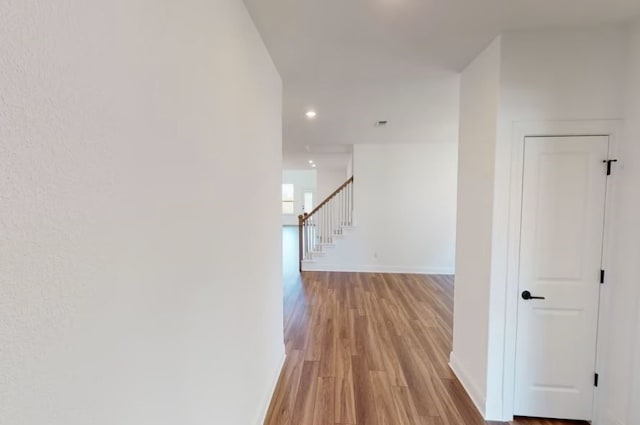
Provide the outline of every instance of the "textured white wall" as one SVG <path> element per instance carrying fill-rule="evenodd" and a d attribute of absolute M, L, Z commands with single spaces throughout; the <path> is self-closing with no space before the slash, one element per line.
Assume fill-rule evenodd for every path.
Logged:
<path fill-rule="evenodd" d="M 624 311 L 617 311 L 619 317 L 616 335 L 610 350 L 612 354 L 609 363 L 613 377 L 608 402 L 608 408 L 614 418 L 628 418 L 625 423 L 629 425 L 640 424 L 640 349 L 640 286 L 638 282 L 640 271 L 640 194 L 638 187 L 640 180 L 640 19 L 630 31 L 630 42 L 627 91 L 627 112 L 626 116 L 627 132 L 623 153 L 624 167 L 618 170 L 622 177 L 621 200 L 618 221 L 620 230 L 618 252 L 619 253 L 617 279 L 622 289 L 621 296 L 629 298 L 623 301 Z M 631 364 L 620 362 L 620 357 L 627 360 L 627 352 L 631 358 Z M 620 404 L 620 398 L 628 404 Z"/>
<path fill-rule="evenodd" d="M 453 350 L 451 357 L 451 365 L 480 410 L 484 413 L 486 396 L 490 274 L 491 256 L 491 227 L 495 147 L 500 89 L 500 38 L 498 38 L 463 71 L 461 81 L 460 116 L 460 133 L 458 171 L 456 262 Z"/>
<path fill-rule="evenodd" d="M 162 2 L 147 0 L 81 1 L 3 0 L 0 7 L 0 293 L 0 423 L 18 425 L 260 424 L 283 357 L 280 234 L 281 81 L 241 1 L 233 0 Z"/>

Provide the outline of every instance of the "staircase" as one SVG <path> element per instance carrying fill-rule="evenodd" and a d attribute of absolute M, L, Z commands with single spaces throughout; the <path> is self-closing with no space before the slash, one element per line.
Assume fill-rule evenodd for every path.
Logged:
<path fill-rule="evenodd" d="M 298 215 L 299 237 L 299 270 L 304 271 L 306 265 L 310 265 L 319 257 L 325 256 L 328 250 L 334 247 L 336 241 L 343 238 L 346 231 L 352 227 L 353 195 L 353 177 L 351 177 L 315 208 L 309 214 Z"/>

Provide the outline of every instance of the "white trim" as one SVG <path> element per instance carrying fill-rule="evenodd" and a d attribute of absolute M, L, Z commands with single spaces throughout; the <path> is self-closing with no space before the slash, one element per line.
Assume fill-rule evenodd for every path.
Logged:
<path fill-rule="evenodd" d="M 365 265 L 346 265 L 324 264 L 317 263 L 310 261 L 303 261 L 302 266 L 302 271 L 326 271 L 345 272 L 368 273 L 395 273 L 418 274 L 445 275 L 454 275 L 454 269 L 449 267 L 426 267 L 404 266 Z"/>
<path fill-rule="evenodd" d="M 287 356 L 285 352 L 282 358 L 281 364 L 277 371 L 275 378 L 273 381 L 272 388 L 268 395 L 267 400 L 263 403 L 262 414 L 259 414 L 257 419 L 255 422 L 256 425 L 263 425 L 267 419 L 267 415 L 269 412 L 270 405 L 283 369 L 286 361 Z"/>
<path fill-rule="evenodd" d="M 524 144 L 525 137 L 546 136 L 608 136 L 610 140 L 610 156 L 616 154 L 619 137 L 622 133 L 622 120 L 587 120 L 583 121 L 513 122 L 511 142 L 511 157 L 509 215 L 505 310 L 503 383 L 502 394 L 503 420 L 512 420 L 514 411 L 515 366 L 516 356 L 517 302 L 509 302 L 509 300 L 517 300 L 518 282 L 521 208 Z M 609 178 L 608 182 L 605 227 L 605 235 L 603 243 L 603 265 L 607 271 L 607 285 L 602 286 L 599 334 L 603 336 L 602 330 L 607 328 L 606 324 L 608 315 L 606 309 L 608 289 L 612 286 L 613 276 L 612 248 L 611 237 L 614 233 L 614 220 L 613 207 L 616 203 L 614 186 L 615 178 Z M 599 338 L 597 344 L 597 369 L 602 369 L 603 363 L 602 354 L 606 352 L 603 338 Z M 594 418 L 598 418 L 599 395 L 597 389 L 594 401 Z"/>
<path fill-rule="evenodd" d="M 477 409 L 483 418 L 485 417 L 485 411 L 486 399 L 483 397 L 481 392 L 475 383 L 473 383 L 465 369 L 460 364 L 454 352 L 450 352 L 449 366 L 466 391 Z"/>

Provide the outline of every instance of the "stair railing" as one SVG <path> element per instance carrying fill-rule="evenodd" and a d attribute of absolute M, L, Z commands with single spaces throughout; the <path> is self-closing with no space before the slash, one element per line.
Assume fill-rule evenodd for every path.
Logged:
<path fill-rule="evenodd" d="M 353 196 L 353 177 L 351 177 L 309 213 L 305 213 L 298 216 L 299 238 L 299 268 L 302 272 L 302 261 L 311 259 L 314 252 L 322 252 L 324 245 L 333 243 L 334 236 L 343 234 L 343 228 L 352 225 Z"/>

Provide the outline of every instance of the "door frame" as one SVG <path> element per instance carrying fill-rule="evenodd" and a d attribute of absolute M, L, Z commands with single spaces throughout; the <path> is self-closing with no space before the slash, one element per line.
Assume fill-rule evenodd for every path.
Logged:
<path fill-rule="evenodd" d="M 304 213 L 304 201 L 305 203 L 304 197 L 305 193 L 310 192 L 313 194 L 312 210 L 316 207 L 318 199 L 317 198 L 317 187 L 301 187 L 301 192 L 300 190 L 301 196 L 302 212 L 299 213 L 302 214 Z"/>
<path fill-rule="evenodd" d="M 616 168 L 624 166 L 618 150 L 619 140 L 622 135 L 622 120 L 590 120 L 588 121 L 559 121 L 515 122 L 512 128 L 511 146 L 511 160 L 507 246 L 504 336 L 504 349 L 502 385 L 502 417 L 512 421 L 514 414 L 517 320 L 518 314 L 518 295 L 520 252 L 521 203 L 523 192 L 524 146 L 526 137 L 609 136 L 609 158 L 617 158 Z M 603 267 L 606 271 L 606 284 L 601 287 L 598 329 L 598 335 L 605 335 L 604 330 L 609 329 L 610 307 L 610 289 L 615 283 L 615 272 L 613 266 L 613 253 L 615 229 L 616 225 L 614 207 L 617 203 L 616 184 L 616 174 L 615 169 L 607 180 L 603 242 Z M 596 369 L 601 370 L 607 355 L 605 338 L 598 337 L 596 348 Z M 597 424 L 602 414 L 599 408 L 601 386 L 595 389 L 593 420 Z"/>

